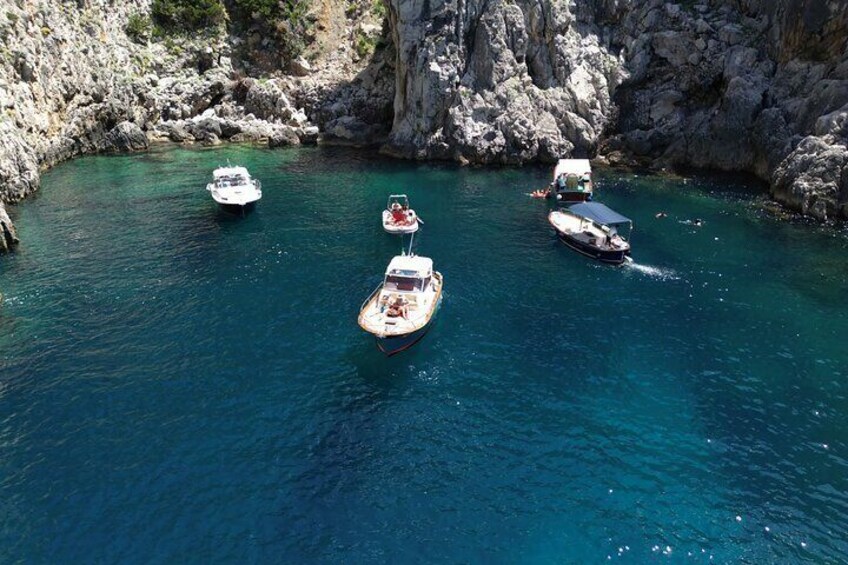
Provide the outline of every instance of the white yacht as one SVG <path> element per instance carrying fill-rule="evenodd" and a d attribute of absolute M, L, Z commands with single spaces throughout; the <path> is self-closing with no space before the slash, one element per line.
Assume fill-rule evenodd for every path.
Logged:
<path fill-rule="evenodd" d="M 360 327 L 375 336 L 380 350 L 390 356 L 409 348 L 420 340 L 429 329 L 441 303 L 443 280 L 441 274 L 433 270 L 433 263 L 430 258 L 411 255 L 400 255 L 393 258 L 389 264 L 383 281 L 362 305 L 358 320 Z"/>
<path fill-rule="evenodd" d="M 207 185 L 207 189 L 211 194 L 214 200 L 226 211 L 238 213 L 243 213 L 254 206 L 262 198 L 261 183 L 256 179 L 252 179 L 246 167 L 233 167 L 229 166 L 215 169 L 213 173 L 213 182 Z"/>

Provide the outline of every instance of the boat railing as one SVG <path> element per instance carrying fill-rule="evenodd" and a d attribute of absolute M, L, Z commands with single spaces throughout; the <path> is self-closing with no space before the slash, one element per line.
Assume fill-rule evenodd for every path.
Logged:
<path fill-rule="evenodd" d="M 382 288 L 383 285 L 382 281 L 374 290 L 373 292 L 369 294 L 369 295 L 362 304 L 360 308 L 360 312 L 365 309 L 366 306 Z"/>

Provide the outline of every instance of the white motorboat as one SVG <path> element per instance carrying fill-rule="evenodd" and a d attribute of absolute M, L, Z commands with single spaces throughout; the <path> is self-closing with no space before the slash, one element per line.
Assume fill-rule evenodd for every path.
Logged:
<path fill-rule="evenodd" d="M 358 319 L 361 328 L 375 336 L 378 348 L 389 356 L 407 349 L 419 341 L 429 329 L 441 303 L 443 282 L 442 276 L 439 272 L 433 271 L 433 263 L 430 258 L 411 255 L 400 255 L 393 258 L 389 264 L 383 281 L 362 305 Z"/>
<path fill-rule="evenodd" d="M 226 211 L 238 213 L 243 213 L 254 206 L 262 198 L 261 184 L 259 180 L 252 178 L 245 167 L 233 167 L 229 166 L 215 169 L 213 173 L 213 182 L 207 185 L 207 189 L 211 194 L 215 202 L 219 204 Z"/>
<path fill-rule="evenodd" d="M 419 228 L 419 219 L 414 210 L 410 209 L 408 197 L 404 194 L 399 194 L 389 196 L 386 208 L 382 213 L 382 219 L 384 230 L 389 233 L 394 234 L 410 234 L 416 232 Z"/>

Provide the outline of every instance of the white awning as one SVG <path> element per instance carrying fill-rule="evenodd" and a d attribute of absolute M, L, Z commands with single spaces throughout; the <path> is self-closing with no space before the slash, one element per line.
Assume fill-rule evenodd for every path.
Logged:
<path fill-rule="evenodd" d="M 585 174 L 591 175 L 591 165 L 589 159 L 560 159 L 554 170 L 553 180 L 556 180 L 561 174 L 573 174 L 581 177 Z"/>
<path fill-rule="evenodd" d="M 432 259 L 426 257 L 401 255 L 395 256 L 390 262 L 386 271 L 387 275 L 405 276 L 423 278 L 432 274 L 433 267 L 433 263 Z"/>

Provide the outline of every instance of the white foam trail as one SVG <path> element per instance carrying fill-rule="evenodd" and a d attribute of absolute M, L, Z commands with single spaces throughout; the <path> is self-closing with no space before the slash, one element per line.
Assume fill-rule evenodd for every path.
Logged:
<path fill-rule="evenodd" d="M 663 280 L 680 280 L 680 277 L 677 272 L 671 269 L 657 267 L 631 262 L 626 264 L 626 266 L 645 275 Z"/>

